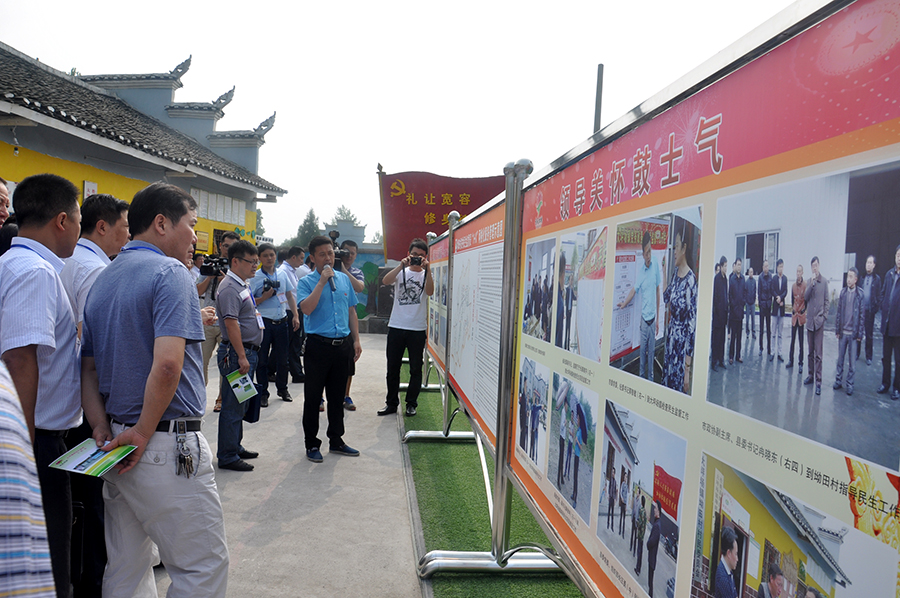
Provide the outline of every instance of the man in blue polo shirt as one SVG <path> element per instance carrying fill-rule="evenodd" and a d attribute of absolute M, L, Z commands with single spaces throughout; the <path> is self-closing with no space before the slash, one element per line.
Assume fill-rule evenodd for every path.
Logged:
<path fill-rule="evenodd" d="M 316 269 L 298 282 L 297 295 L 304 318 L 304 326 L 307 333 L 303 421 L 307 458 L 314 462 L 322 462 L 321 443 L 318 437 L 319 421 L 319 404 L 324 388 L 327 404 L 329 449 L 331 453 L 357 457 L 360 452 L 346 445 L 342 438 L 344 431 L 344 415 L 343 402 L 350 360 L 357 361 L 362 351 L 359 339 L 356 309 L 357 298 L 347 275 L 334 271 L 334 248 L 330 238 L 318 235 L 308 245 Z"/>
<path fill-rule="evenodd" d="M 639 354 L 640 358 L 640 376 L 653 382 L 653 358 L 656 336 L 659 326 L 658 313 L 661 279 L 659 268 L 652 256 L 651 247 L 651 236 L 649 231 L 645 231 L 642 240 L 643 265 L 638 267 L 637 280 L 625 300 L 618 304 L 619 309 L 624 309 L 632 300 L 637 292 L 640 292 L 641 309 L 640 340 Z"/>

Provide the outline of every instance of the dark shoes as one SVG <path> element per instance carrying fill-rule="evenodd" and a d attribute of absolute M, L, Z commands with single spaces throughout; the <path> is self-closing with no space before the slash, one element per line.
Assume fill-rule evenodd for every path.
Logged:
<path fill-rule="evenodd" d="M 377 416 L 384 416 L 393 414 L 397 413 L 398 410 L 396 406 L 389 406 L 387 405 L 381 409 L 377 411 Z"/>
<path fill-rule="evenodd" d="M 297 377 L 292 377 L 291 382 L 295 384 L 303 384 L 305 381 L 305 375 Z"/>
<path fill-rule="evenodd" d="M 784 360 L 782 356 L 780 355 L 778 355 L 778 360 L 779 362 L 783 362 Z"/>
<path fill-rule="evenodd" d="M 332 453 L 352 457 L 358 457 L 361 453 L 357 450 L 352 448 L 345 444 L 338 447 L 333 446 L 329 448 L 329 452 Z"/>
<path fill-rule="evenodd" d="M 809 385 L 812 384 L 814 380 L 812 374 L 811 374 L 804 380 L 803 384 L 805 385 Z"/>
<path fill-rule="evenodd" d="M 888 389 L 887 385 L 881 384 L 883 385 L 880 385 L 876 392 L 879 394 L 883 394 L 887 393 Z"/>
<path fill-rule="evenodd" d="M 283 401 L 288 402 L 292 402 L 292 398 L 288 390 L 286 388 L 285 390 L 278 393 L 278 395 Z"/>
<path fill-rule="evenodd" d="M 773 354 L 769 354 L 768 357 L 768 361 L 771 362 L 774 360 L 774 356 Z"/>
<path fill-rule="evenodd" d="M 243 448 L 238 454 L 239 458 L 244 460 L 257 458 L 259 455 L 259 453 L 255 451 L 250 451 Z"/>
<path fill-rule="evenodd" d="M 405 416 L 410 417 L 415 416 L 417 412 L 416 411 L 416 407 L 411 405 L 407 405 L 405 412 Z"/>
<path fill-rule="evenodd" d="M 817 396 L 821 395 L 821 387 L 820 385 L 816 385 L 815 393 Z"/>
<path fill-rule="evenodd" d="M 308 460 L 315 463 L 319 463 L 323 462 L 323 458 L 319 448 L 313 448 L 311 449 L 307 449 L 306 454 Z"/>
<path fill-rule="evenodd" d="M 900 391 L 896 390 L 894 390 L 891 395 L 891 399 L 895 401 L 900 400 Z"/>
<path fill-rule="evenodd" d="M 793 362 L 791 361 L 789 361 L 785 366 L 786 369 L 790 369 L 793 368 Z"/>
<path fill-rule="evenodd" d="M 262 397 L 260 400 L 260 404 L 261 408 L 267 408 L 269 405 L 268 401 L 268 397 L 266 396 L 267 397 Z"/>
<path fill-rule="evenodd" d="M 840 389 L 842 387 L 842 383 L 837 381 L 833 384 L 833 389 L 836 390 Z"/>
<path fill-rule="evenodd" d="M 236 471 L 247 472 L 252 471 L 255 467 L 251 464 L 250 464 L 239 458 L 238 460 L 230 463 L 224 464 L 220 463 L 218 467 L 220 470 L 224 469 Z"/>

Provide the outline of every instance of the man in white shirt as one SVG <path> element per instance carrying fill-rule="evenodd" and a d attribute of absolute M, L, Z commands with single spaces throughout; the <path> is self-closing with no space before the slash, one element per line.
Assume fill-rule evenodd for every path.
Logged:
<path fill-rule="evenodd" d="M 110 258 L 115 256 L 128 241 L 128 224 L 127 215 L 129 204 L 108 194 L 95 194 L 86 199 L 81 207 L 82 227 L 81 236 L 71 257 L 66 259 L 60 277 L 72 306 L 80 336 L 86 298 L 98 275 L 110 262 Z"/>
<path fill-rule="evenodd" d="M 406 396 L 406 416 L 416 416 L 417 398 L 421 388 L 424 351 L 426 341 L 427 311 L 426 296 L 431 296 L 435 290 L 427 256 L 428 247 L 424 240 L 417 238 L 411 242 L 408 256 L 404 257 L 400 264 L 384 276 L 382 284 L 394 287 L 394 302 L 388 327 L 387 350 L 387 394 L 385 406 L 376 413 L 380 416 L 396 413 L 399 405 L 399 393 L 400 373 L 403 354 L 408 351 L 410 375 Z"/>
<path fill-rule="evenodd" d="M 300 327 L 296 330 L 289 326 L 289 341 L 288 354 L 289 370 L 293 383 L 302 383 L 306 380 L 301 359 L 304 334 L 303 319 L 299 317 Z M 287 276 L 289 284 L 289 291 L 297 303 L 296 289 L 299 278 L 298 274 L 304 263 L 305 253 L 302 247 L 293 246 L 287 251 L 287 256 L 278 268 L 278 272 L 282 272 Z M 274 373 L 273 368 L 269 371 Z"/>
<path fill-rule="evenodd" d="M 16 188 L 13 203 L 20 231 L 9 249 L 0 259 L 0 354 L 8 366 L 17 390 L 33 442 L 44 504 L 53 575 L 59 597 L 70 596 L 70 562 L 72 518 L 71 487 L 68 472 L 49 468 L 50 464 L 66 451 L 64 438 L 69 429 L 78 427 L 82 422 L 80 363 L 73 310 L 59 276 L 64 266 L 62 259 L 72 255 L 79 236 L 81 217 L 77 200 L 78 190 L 70 181 L 56 175 L 42 174 L 25 178 Z"/>

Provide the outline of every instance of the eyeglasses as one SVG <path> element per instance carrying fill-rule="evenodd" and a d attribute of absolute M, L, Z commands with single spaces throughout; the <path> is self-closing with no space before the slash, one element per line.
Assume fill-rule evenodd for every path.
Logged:
<path fill-rule="evenodd" d="M 254 268 L 258 267 L 261 263 L 257 260 L 249 260 L 239 257 L 236 258 L 246 263 L 253 265 Z"/>

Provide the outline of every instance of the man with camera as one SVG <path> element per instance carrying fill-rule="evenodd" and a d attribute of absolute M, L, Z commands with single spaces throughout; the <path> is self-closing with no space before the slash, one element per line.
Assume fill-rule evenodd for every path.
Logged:
<path fill-rule="evenodd" d="M 226 376 L 237 370 L 252 377 L 257 365 L 259 347 L 262 341 L 264 326 L 260 325 L 248 282 L 255 275 L 257 262 L 257 248 L 248 241 L 240 240 L 231 245 L 228 252 L 230 269 L 219 288 L 217 304 L 222 341 L 218 350 L 218 363 L 221 379 L 222 408 L 219 418 L 217 455 L 219 469 L 228 469 L 238 471 L 252 471 L 254 467 L 244 460 L 256 458 L 259 454 L 241 447 L 243 418 L 249 402 L 239 403 Z"/>
<path fill-rule="evenodd" d="M 314 463 L 322 462 L 321 443 L 317 436 L 319 428 L 319 405 L 324 389 L 327 400 L 329 451 L 334 454 L 356 457 L 360 452 L 346 445 L 343 440 L 344 427 L 343 400 L 349 362 L 358 360 L 362 351 L 359 338 L 356 309 L 357 299 L 347 275 L 333 270 L 335 255 L 333 241 L 326 236 L 316 236 L 310 243 L 308 248 L 317 269 L 299 281 L 297 290 L 307 335 L 303 422 L 307 458 Z"/>
<path fill-rule="evenodd" d="M 385 406 L 376 413 L 380 416 L 396 413 L 399 405 L 399 384 L 403 354 L 408 351 L 410 375 L 406 396 L 406 416 L 416 416 L 417 398 L 421 388 L 423 359 L 426 340 L 427 316 L 427 302 L 424 296 L 431 296 L 435 290 L 427 256 L 428 246 L 424 240 L 417 238 L 410 243 L 408 256 L 404 257 L 400 264 L 383 277 L 383 285 L 393 285 L 394 297 L 393 307 L 389 323 L 386 352 L 387 360 L 387 394 Z"/>
<path fill-rule="evenodd" d="M 235 233 L 227 230 L 221 237 L 218 247 L 218 257 L 209 256 L 200 267 L 200 275 L 196 281 L 196 285 L 200 300 L 200 308 L 210 307 L 215 308 L 218 285 L 222 282 L 227 271 L 227 258 L 228 248 L 241 238 Z M 204 385 L 208 384 L 208 367 L 211 356 L 221 340 L 220 327 L 215 322 L 210 325 L 203 325 L 205 339 L 202 343 L 202 367 L 204 378 Z M 221 407 L 221 394 L 217 398 L 214 410 L 219 411 Z"/>
<path fill-rule="evenodd" d="M 336 255 L 340 261 L 341 271 L 348 276 L 354 292 L 358 293 L 364 291 L 365 287 L 364 280 L 364 274 L 360 269 L 353 266 L 358 253 L 358 245 L 354 240 L 347 239 L 341 243 L 340 248 Z M 355 411 L 356 407 L 349 395 L 353 377 L 355 374 L 355 363 L 351 360 L 349 365 L 349 369 L 344 401 L 344 408 L 351 411 Z"/>
<path fill-rule="evenodd" d="M 251 282 L 251 289 L 264 323 L 265 329 L 260 349 L 255 379 L 262 407 L 268 407 L 268 365 L 270 357 L 276 362 L 276 384 L 277 394 L 284 402 L 291 402 L 292 398 L 287 388 L 288 368 L 288 320 L 290 319 L 293 330 L 297 330 L 300 324 L 294 295 L 289 292 L 289 284 L 287 276 L 283 271 L 279 272 L 275 267 L 277 255 L 275 247 L 267 242 L 258 246 L 261 267 Z"/>

